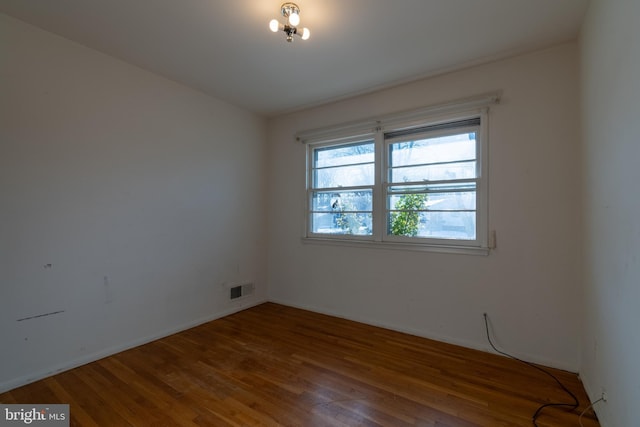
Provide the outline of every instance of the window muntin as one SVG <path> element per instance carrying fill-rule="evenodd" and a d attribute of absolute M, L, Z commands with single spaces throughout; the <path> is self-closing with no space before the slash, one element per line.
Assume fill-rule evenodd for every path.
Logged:
<path fill-rule="evenodd" d="M 487 249 L 487 183 L 484 174 L 486 156 L 485 126 L 486 110 L 479 110 L 466 116 L 459 115 L 433 122 L 412 120 L 410 124 L 394 123 L 395 127 L 377 128 L 372 137 L 350 137 L 341 129 L 339 138 L 328 136 L 332 142 L 322 142 L 319 138 L 309 143 L 308 180 L 307 237 L 314 238 L 376 242 L 394 247 L 440 247 L 446 251 L 468 248 Z M 399 221 L 398 217 L 409 224 L 404 229 L 394 225 Z"/>

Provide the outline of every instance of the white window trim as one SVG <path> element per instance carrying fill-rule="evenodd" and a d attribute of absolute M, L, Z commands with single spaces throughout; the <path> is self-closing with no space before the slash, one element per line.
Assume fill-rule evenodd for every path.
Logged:
<path fill-rule="evenodd" d="M 349 240 L 374 242 L 376 236 L 342 234 L 333 236 L 333 235 L 322 233 L 314 233 L 309 230 L 309 206 L 311 205 L 313 192 L 310 188 L 312 184 L 312 165 L 313 161 L 312 156 L 313 150 L 307 150 L 306 186 L 305 187 L 306 191 L 305 222 L 304 220 L 305 230 L 303 236 L 308 239 L 314 239 L 334 241 Z M 376 133 L 371 133 L 350 137 L 330 140 L 312 144 L 314 148 L 326 146 L 334 146 L 338 144 L 347 144 L 370 140 L 374 140 L 378 137 Z M 377 198 L 378 170 L 378 161 L 374 163 L 376 179 L 373 186 L 361 186 L 364 188 L 372 187 L 374 202 Z M 377 142 L 373 142 L 376 149 L 375 158 L 378 159 L 378 149 Z M 375 220 L 376 207 L 374 204 L 372 212 Z"/>
<path fill-rule="evenodd" d="M 383 186 L 386 181 L 386 144 L 384 140 L 384 131 L 415 127 L 461 119 L 467 117 L 481 117 L 480 146 L 477 160 L 480 170 L 477 189 L 478 203 L 476 212 L 477 230 L 477 239 L 471 244 L 448 239 L 430 239 L 426 241 L 394 239 L 390 240 L 383 240 L 384 233 L 379 231 L 371 236 L 337 235 L 318 234 L 310 232 L 309 198 L 311 182 L 311 149 L 307 149 L 307 155 L 305 195 L 303 242 L 313 244 L 408 250 L 477 255 L 488 255 L 490 250 L 489 246 L 488 177 L 488 112 L 489 106 L 499 102 L 500 94 L 496 92 L 445 104 L 441 104 L 401 113 L 384 116 L 377 119 L 370 119 L 296 133 L 297 141 L 314 146 L 330 145 L 374 139 L 376 150 L 375 174 L 376 178 L 373 188 L 373 230 L 382 230 L 385 226 Z"/>
<path fill-rule="evenodd" d="M 376 118 L 372 118 L 350 122 L 309 130 L 302 131 L 295 134 L 296 140 L 302 143 L 329 142 L 340 140 L 349 137 L 357 138 L 387 128 L 394 128 L 401 124 L 412 123 L 418 124 L 449 113 L 461 113 L 469 110 L 485 108 L 500 102 L 501 92 L 489 93 L 446 103 L 434 105 L 408 111 L 381 116 Z"/>

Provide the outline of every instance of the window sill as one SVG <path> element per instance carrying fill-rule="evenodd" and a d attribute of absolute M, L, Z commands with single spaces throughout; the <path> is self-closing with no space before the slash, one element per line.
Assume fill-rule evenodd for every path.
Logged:
<path fill-rule="evenodd" d="M 332 238 L 310 237 L 304 237 L 300 240 L 305 244 L 354 247 L 377 249 L 429 252 L 455 254 L 487 256 L 490 254 L 490 249 L 486 247 L 480 247 L 460 246 L 452 245 L 448 246 L 442 245 L 431 245 L 419 243 L 382 242 L 380 241 Z"/>

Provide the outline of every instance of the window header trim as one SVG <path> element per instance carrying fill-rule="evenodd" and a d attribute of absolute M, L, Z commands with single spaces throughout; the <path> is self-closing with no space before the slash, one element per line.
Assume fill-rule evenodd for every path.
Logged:
<path fill-rule="evenodd" d="M 425 116 L 429 115 L 460 112 L 473 108 L 483 108 L 500 103 L 501 91 L 497 91 L 456 101 L 433 105 L 413 110 L 390 114 L 379 117 L 343 123 L 331 126 L 298 132 L 295 136 L 296 140 L 302 143 L 307 144 L 317 142 L 328 142 L 338 140 L 345 136 L 356 138 L 365 137 L 384 129 L 386 127 L 392 126 L 415 119 L 420 119 L 424 120 Z"/>

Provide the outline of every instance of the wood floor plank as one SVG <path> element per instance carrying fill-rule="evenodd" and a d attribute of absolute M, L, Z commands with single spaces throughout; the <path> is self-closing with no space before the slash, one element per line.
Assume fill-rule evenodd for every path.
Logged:
<path fill-rule="evenodd" d="M 552 379 L 535 369 L 511 359 L 272 303 L 267 303 L 16 389 L 0 395 L 0 403 L 69 403 L 71 410 L 71 426 L 219 426 L 224 427 L 269 426 L 316 427 L 388 426 L 393 427 L 416 426 L 462 427 L 485 426 L 532 426 L 531 416 L 542 403 L 569 402 L 569 398 Z M 555 408 L 546 409 L 538 419 L 539 427 L 575 426 L 580 412 L 590 403 L 576 374 L 550 369 L 580 399 L 580 408 L 573 411 Z M 585 427 L 600 426 L 590 410 L 582 420 Z"/>

